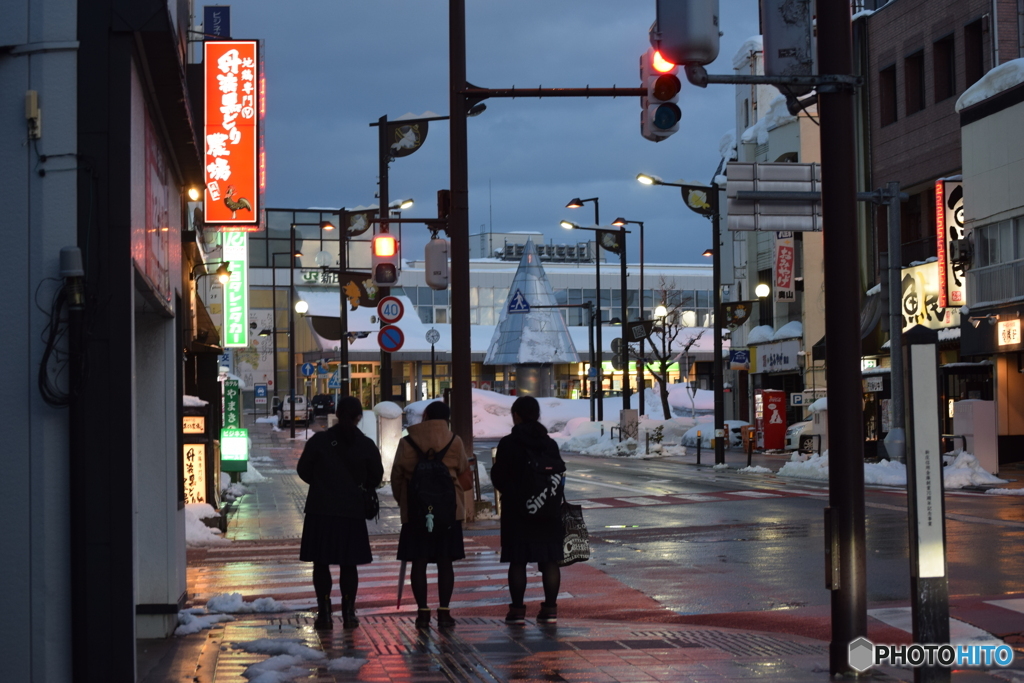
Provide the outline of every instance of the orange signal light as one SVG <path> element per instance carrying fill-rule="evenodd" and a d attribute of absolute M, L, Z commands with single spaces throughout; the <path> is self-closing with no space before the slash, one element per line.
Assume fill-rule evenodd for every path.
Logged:
<path fill-rule="evenodd" d="M 375 256 L 380 257 L 391 257 L 395 255 L 397 251 L 397 241 L 392 235 L 380 235 L 374 238 L 373 247 Z"/>
<path fill-rule="evenodd" d="M 661 73 L 666 73 L 675 69 L 678 66 L 668 61 L 661 55 L 660 51 L 654 51 L 651 62 L 651 66 L 657 71 Z"/>

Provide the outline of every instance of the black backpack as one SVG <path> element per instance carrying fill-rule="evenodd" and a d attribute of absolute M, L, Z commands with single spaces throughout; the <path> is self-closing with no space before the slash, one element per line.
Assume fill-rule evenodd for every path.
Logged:
<path fill-rule="evenodd" d="M 531 449 L 526 451 L 525 501 L 526 515 L 532 519 L 541 519 L 558 518 L 561 513 L 561 505 L 563 501 L 565 464 L 559 458 L 553 457 L 545 452 Z"/>
<path fill-rule="evenodd" d="M 418 455 L 418 461 L 409 484 L 407 500 L 408 508 L 408 519 L 410 523 L 423 524 L 428 533 L 438 530 L 445 530 L 455 521 L 457 508 L 455 486 L 448 468 L 443 462 L 443 458 L 454 440 L 455 435 L 439 453 L 430 448 L 425 454 L 410 437 L 404 437 Z"/>

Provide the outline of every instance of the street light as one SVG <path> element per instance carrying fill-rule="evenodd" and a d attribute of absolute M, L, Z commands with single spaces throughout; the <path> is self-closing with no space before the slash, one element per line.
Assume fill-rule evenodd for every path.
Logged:
<path fill-rule="evenodd" d="M 619 226 L 619 231 L 622 237 L 621 242 L 620 263 L 620 301 L 622 330 L 621 335 L 621 343 L 625 345 L 627 310 L 627 301 L 626 244 L 625 235 L 630 232 Z M 623 410 L 628 410 L 630 405 L 629 397 L 630 393 L 628 366 L 628 362 L 623 374 L 624 380 L 622 390 Z M 599 234 L 612 231 L 599 227 L 583 227 L 568 221 L 561 221 L 560 224 L 563 228 L 588 230 Z M 597 288 L 598 308 L 600 312 L 600 287 L 598 274 L 597 281 Z M 603 408 L 599 398 L 598 404 L 599 414 L 598 419 L 603 420 Z M 598 334 L 598 364 L 602 362 L 600 358 L 600 334 Z M 598 255 L 600 254 L 601 242 L 599 238 L 596 242 Z M 603 381 L 601 377 L 601 367 L 598 371 L 599 387 Z M 568 205 L 573 207 L 573 202 L 580 202 L 581 200 L 576 199 Z M 597 263 L 597 269 L 599 274 L 599 257 Z M 599 388 L 599 397 L 601 396 L 601 389 Z M 600 330 L 600 323 L 597 329 Z"/>
<path fill-rule="evenodd" d="M 596 246 L 595 253 L 595 266 L 596 316 L 596 389 L 595 394 L 597 406 L 597 421 L 603 421 L 603 357 L 602 334 L 602 312 L 600 300 L 601 295 L 600 276 L 600 243 L 595 241 Z M 577 197 L 572 199 L 565 207 L 570 208 L 582 208 L 585 202 L 593 202 L 595 211 L 595 225 L 599 225 L 599 197 L 583 199 Z M 576 224 L 563 220 L 560 224 L 565 229 L 574 229 Z"/>
<path fill-rule="evenodd" d="M 201 268 L 207 268 L 212 265 L 219 263 L 220 265 L 214 272 L 220 285 L 227 284 L 230 279 L 232 273 L 228 268 L 230 262 L 224 261 L 214 261 L 216 262 L 203 263 L 197 264 L 192 270 L 190 274 L 190 279 L 195 280 L 206 275 L 210 274 L 209 272 L 196 276 L 196 271 Z"/>
<path fill-rule="evenodd" d="M 636 176 L 637 181 L 646 185 L 661 185 L 679 187 L 684 201 L 691 210 L 711 219 L 712 227 L 713 288 L 714 398 L 715 464 L 725 463 L 724 449 L 727 436 L 724 413 L 724 376 L 721 317 L 721 257 L 719 189 L 717 182 L 712 182 L 709 186 L 666 182 L 657 176 L 641 173 Z"/>
<path fill-rule="evenodd" d="M 639 320 L 644 320 L 644 222 L 628 220 L 620 216 L 611 223 L 615 226 L 622 227 L 628 224 L 635 224 L 639 226 L 639 299 L 638 304 Z M 646 408 L 645 393 L 644 343 L 642 339 L 639 345 L 640 352 L 637 373 L 637 378 L 639 397 L 639 414 L 643 414 Z M 625 301 L 625 290 L 621 296 Z"/>
<path fill-rule="evenodd" d="M 295 306 L 290 304 L 289 309 L 289 379 L 290 413 L 290 438 L 295 439 L 295 322 L 294 318 Z M 296 232 L 296 227 L 305 226 L 318 226 L 321 230 L 330 231 L 336 227 L 328 221 L 322 221 L 318 223 L 290 223 L 290 252 L 293 256 L 290 260 L 290 277 L 289 290 L 291 294 L 290 301 L 294 301 L 294 278 L 295 256 L 301 256 L 301 252 L 297 251 L 295 240 Z"/>

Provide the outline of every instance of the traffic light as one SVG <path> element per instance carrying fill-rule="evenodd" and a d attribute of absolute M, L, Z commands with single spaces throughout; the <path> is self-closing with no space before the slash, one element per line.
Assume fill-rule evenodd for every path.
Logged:
<path fill-rule="evenodd" d="M 624 342 L 622 338 L 614 338 L 611 343 L 613 354 L 611 362 L 614 370 L 621 371 L 628 366 L 628 344 Z"/>
<path fill-rule="evenodd" d="M 426 244 L 424 255 L 424 275 L 426 283 L 432 290 L 444 290 L 448 288 L 449 282 L 449 245 L 446 239 L 435 237 Z"/>
<path fill-rule="evenodd" d="M 398 284 L 400 270 L 399 263 L 399 244 L 397 238 L 389 233 L 380 233 L 373 238 L 372 249 L 372 277 L 374 284 L 380 287 L 394 286 Z"/>
<path fill-rule="evenodd" d="M 678 131 L 681 111 L 677 103 L 681 87 L 677 65 L 665 60 L 658 51 L 650 49 L 640 59 L 640 72 L 642 87 L 646 87 L 647 95 L 641 98 L 641 132 L 644 138 L 658 142 Z"/>
<path fill-rule="evenodd" d="M 650 31 L 650 43 L 654 49 L 659 50 L 666 59 L 676 64 L 691 65 L 707 65 L 718 57 L 720 36 L 719 21 L 719 0 L 656 0 L 656 19 Z"/>

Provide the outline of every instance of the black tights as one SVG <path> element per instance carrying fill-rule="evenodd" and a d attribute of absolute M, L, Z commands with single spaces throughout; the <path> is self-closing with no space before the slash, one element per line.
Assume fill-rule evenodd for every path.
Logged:
<path fill-rule="evenodd" d="M 537 562 L 538 569 L 541 573 L 546 604 L 555 605 L 560 588 L 560 568 L 558 563 L 554 561 L 548 562 Z M 526 563 L 510 563 L 508 574 L 508 580 L 512 605 L 519 607 L 523 606 L 527 583 L 526 568 Z"/>
<path fill-rule="evenodd" d="M 358 574 L 356 565 L 340 565 L 339 586 L 343 602 L 354 604 L 358 588 Z M 317 598 L 329 597 L 332 586 L 332 579 L 330 571 L 330 564 L 313 562 L 313 584 Z"/>
<path fill-rule="evenodd" d="M 428 561 L 424 559 L 412 560 L 411 574 L 410 578 L 413 594 L 419 609 L 427 609 L 427 581 L 426 572 Z M 452 560 L 438 560 L 437 564 L 439 606 L 443 609 L 449 607 L 454 587 L 454 573 Z"/>

